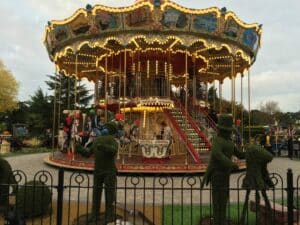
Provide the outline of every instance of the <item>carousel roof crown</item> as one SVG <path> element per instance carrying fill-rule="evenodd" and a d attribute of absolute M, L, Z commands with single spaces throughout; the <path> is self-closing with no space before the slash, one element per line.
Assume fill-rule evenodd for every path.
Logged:
<path fill-rule="evenodd" d="M 74 63 L 76 57 L 80 57 L 82 64 L 78 71 L 77 76 L 84 77 L 83 71 L 89 72 L 95 69 L 90 67 L 99 65 L 104 56 L 120 54 L 125 48 L 131 52 L 152 50 L 175 53 L 187 53 L 192 60 L 201 59 L 199 73 L 222 74 L 218 80 L 223 80 L 230 72 L 230 60 L 234 59 L 237 72 L 241 73 L 254 63 L 260 44 L 262 29 L 258 23 L 248 24 L 243 22 L 232 12 L 224 8 L 220 9 L 215 7 L 204 9 L 193 9 L 184 7 L 168 0 L 136 0 L 134 4 L 130 6 L 117 8 L 100 5 L 93 6 L 89 5 L 85 8 L 78 9 L 72 16 L 64 20 L 51 20 L 46 27 L 44 42 L 51 60 L 55 62 L 59 71 L 67 75 L 75 74 L 74 69 L 70 68 Z M 100 67 L 100 71 L 104 72 L 104 68 Z"/>

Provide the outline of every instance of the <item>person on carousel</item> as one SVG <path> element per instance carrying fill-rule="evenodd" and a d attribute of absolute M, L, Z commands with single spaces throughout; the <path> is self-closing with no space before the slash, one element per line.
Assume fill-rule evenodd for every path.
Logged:
<path fill-rule="evenodd" d="M 102 109 L 98 108 L 96 112 L 95 111 L 94 109 L 91 109 L 89 113 L 88 125 L 89 127 L 88 129 L 90 130 L 89 135 L 88 141 L 84 143 L 84 148 L 88 147 L 96 138 L 97 137 L 102 136 L 107 134 L 108 132 L 107 128 L 105 127 L 103 121 L 102 122 L 103 117 L 103 113 L 104 113 Z"/>
<path fill-rule="evenodd" d="M 162 141 L 163 140 L 168 140 L 169 142 L 167 149 L 168 149 L 168 153 L 170 156 L 171 152 L 171 148 L 172 140 L 173 140 L 171 128 L 169 127 L 165 121 L 162 121 L 161 124 L 161 130 L 160 132 Z"/>
<path fill-rule="evenodd" d="M 72 112 L 68 110 L 64 110 L 63 113 L 67 115 L 64 121 L 63 129 L 64 133 L 63 150 L 63 152 L 67 152 L 68 148 L 69 149 L 71 141 L 71 133 L 73 121 L 73 118 L 74 116 Z"/>
<path fill-rule="evenodd" d="M 138 142 L 139 130 L 140 122 L 137 118 L 131 126 L 130 131 L 130 140 L 136 142 Z"/>
<path fill-rule="evenodd" d="M 81 135 L 82 127 L 82 116 L 80 111 L 75 111 L 74 114 L 76 116 L 74 116 L 72 125 L 71 130 L 71 136 L 73 142 L 73 139 L 76 143 L 77 142 L 81 143 L 82 139 L 82 133 Z"/>
<path fill-rule="evenodd" d="M 102 131 L 103 132 L 105 133 L 106 131 L 102 129 L 105 129 L 104 124 L 102 121 L 102 118 L 104 113 L 102 109 L 98 108 L 97 107 L 96 113 L 92 118 L 91 125 L 92 129 L 92 133 L 93 131 L 97 137 L 102 135 Z"/>

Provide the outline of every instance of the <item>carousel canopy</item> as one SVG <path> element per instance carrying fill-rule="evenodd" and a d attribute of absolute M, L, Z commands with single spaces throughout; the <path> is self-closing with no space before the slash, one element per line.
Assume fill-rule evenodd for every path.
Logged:
<path fill-rule="evenodd" d="M 147 69 L 153 62 L 159 65 L 155 66 L 167 71 L 180 81 L 187 72 L 186 68 L 205 81 L 222 80 L 242 72 L 250 67 L 255 60 L 260 44 L 262 30 L 259 24 L 247 24 L 241 21 L 233 12 L 229 12 L 224 8 L 192 9 L 181 6 L 173 2 L 164 0 L 137 0 L 132 6 L 115 8 L 99 5 L 87 5 L 85 9 L 79 9 L 70 17 L 62 21 L 53 20 L 48 23 L 45 33 L 44 42 L 51 60 L 56 64 L 58 72 L 69 76 L 84 77 L 94 81 L 104 73 L 114 76 L 122 71 L 126 74 L 131 71 Z"/>

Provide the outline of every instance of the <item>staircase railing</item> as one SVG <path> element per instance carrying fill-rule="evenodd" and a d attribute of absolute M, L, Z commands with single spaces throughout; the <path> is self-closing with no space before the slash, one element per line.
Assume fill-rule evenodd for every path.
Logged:
<path fill-rule="evenodd" d="M 215 131 L 217 131 L 217 127 L 215 122 L 214 121 L 209 115 L 207 111 L 205 111 L 202 107 L 192 104 L 194 105 L 190 105 L 187 110 L 190 114 L 194 112 L 195 113 L 201 113 L 202 117 L 203 115 L 206 122 L 209 127 L 205 127 L 205 129 L 211 128 Z M 172 96 L 171 98 L 176 106 L 184 109 L 183 105 L 181 103 L 176 97 Z"/>
<path fill-rule="evenodd" d="M 203 109 L 202 107 L 198 106 L 192 106 L 194 107 L 189 107 L 190 110 L 193 110 L 194 113 L 201 113 L 204 117 L 206 121 L 207 125 L 215 131 L 217 131 L 217 127 L 216 124 L 213 119 L 209 116 L 208 112 Z"/>
<path fill-rule="evenodd" d="M 177 132 L 182 140 L 185 144 L 187 146 L 188 150 L 195 162 L 200 163 L 200 159 L 199 156 L 196 151 L 192 144 L 189 141 L 184 133 L 180 127 L 177 122 L 171 114 L 166 108 L 164 111 L 164 112 L 167 116 L 170 121 L 175 129 L 177 130 Z"/>
<path fill-rule="evenodd" d="M 182 114 L 186 116 L 189 123 L 198 135 L 205 143 L 206 147 L 211 148 L 211 144 L 210 143 L 206 137 L 201 131 L 197 125 L 194 120 L 181 104 L 177 102 L 177 103 L 174 104 L 181 110 Z"/>

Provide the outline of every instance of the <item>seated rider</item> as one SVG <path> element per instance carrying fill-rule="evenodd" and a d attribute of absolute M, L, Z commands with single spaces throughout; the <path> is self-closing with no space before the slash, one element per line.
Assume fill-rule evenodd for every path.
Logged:
<path fill-rule="evenodd" d="M 101 136 L 107 133 L 107 129 L 105 129 L 104 124 L 101 120 L 101 117 L 103 117 L 103 110 L 99 109 L 97 109 L 96 113 L 97 114 L 93 116 L 95 117 L 92 117 L 91 125 L 92 129 L 92 133 L 93 131 L 97 137 L 100 136 Z"/>

